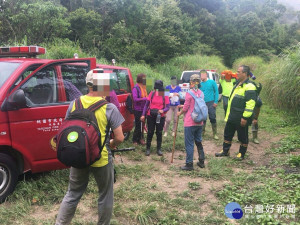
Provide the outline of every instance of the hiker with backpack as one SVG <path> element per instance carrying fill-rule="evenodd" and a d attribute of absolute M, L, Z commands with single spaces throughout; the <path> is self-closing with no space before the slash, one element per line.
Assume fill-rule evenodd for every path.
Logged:
<path fill-rule="evenodd" d="M 87 95 L 82 96 L 71 103 L 67 113 L 65 121 L 60 126 L 65 129 L 60 129 L 57 136 L 57 151 L 59 160 L 66 161 L 72 165 L 74 161 L 78 162 L 75 166 L 71 166 L 70 171 L 68 190 L 62 201 L 56 220 L 56 225 L 70 224 L 80 200 L 87 187 L 89 180 L 89 174 L 92 173 L 97 183 L 99 196 L 98 201 L 98 224 L 110 224 L 113 207 L 113 194 L 114 172 L 111 153 L 110 149 L 115 149 L 124 139 L 124 137 L 121 125 L 125 120 L 115 105 L 104 100 L 101 96 L 106 96 L 110 93 L 103 93 L 103 90 L 107 90 L 108 85 L 105 85 L 101 82 L 96 82 L 103 78 L 101 73 L 96 69 L 88 72 L 86 77 L 86 81 L 89 91 Z M 106 147 L 106 141 L 110 128 L 114 134 L 114 139 L 110 140 Z M 100 156 L 89 158 L 94 155 L 95 151 Z M 81 165 L 86 161 L 79 158 L 87 158 L 86 165 Z M 68 128 L 67 123 L 72 124 Z"/>
<path fill-rule="evenodd" d="M 197 74 L 193 74 L 190 79 L 190 91 L 186 93 L 184 105 L 182 109 L 177 115 L 179 116 L 184 113 L 184 130 L 186 157 L 186 162 L 185 166 L 181 167 L 182 170 L 189 170 L 187 171 L 193 170 L 194 143 L 196 144 L 199 156 L 197 164 L 200 168 L 204 168 L 205 166 L 204 162 L 205 158 L 204 151 L 202 143 L 202 128 L 203 124 L 207 117 L 208 112 L 206 104 L 204 100 L 204 93 L 200 89 L 200 76 Z"/>
<path fill-rule="evenodd" d="M 137 84 L 133 87 L 132 91 L 133 103 L 133 112 L 135 119 L 135 127 L 132 140 L 134 145 L 145 145 L 145 140 L 144 142 L 142 131 L 143 123 L 140 119 L 142 115 L 143 111 L 145 105 L 147 100 L 146 79 L 146 75 L 142 73 L 137 75 L 137 79 L 136 80 Z"/>
<path fill-rule="evenodd" d="M 217 140 L 219 139 L 217 135 L 217 128 L 216 113 L 216 109 L 218 102 L 219 94 L 218 87 L 215 81 L 213 80 L 209 80 L 208 78 L 208 74 L 206 70 L 202 70 L 200 71 L 201 81 L 201 91 L 204 93 L 205 99 L 206 104 L 208 108 L 208 112 L 209 118 L 212 128 L 213 133 L 213 137 L 216 141 Z M 205 133 L 206 121 L 204 121 L 202 132 L 202 136 Z"/>
<path fill-rule="evenodd" d="M 232 142 L 233 136 L 237 130 L 238 138 L 240 145 L 239 152 L 236 157 L 238 159 L 244 159 L 247 149 L 249 140 L 248 139 L 248 127 L 252 122 L 253 111 L 255 107 L 257 97 L 256 86 L 253 82 L 249 80 L 250 74 L 250 70 L 249 66 L 243 65 L 238 67 L 237 76 L 238 79 L 236 84 L 233 89 L 228 102 L 228 106 L 225 118 L 226 123 L 224 131 L 224 137 L 223 148 L 221 152 L 215 154 L 216 157 L 220 157 L 229 156 L 229 152 Z"/>
<path fill-rule="evenodd" d="M 151 144 L 155 129 L 156 130 L 157 144 L 157 155 L 161 156 L 163 155 L 161 147 L 162 143 L 162 135 L 163 129 L 165 122 L 165 116 L 169 108 L 170 103 L 169 102 L 169 97 L 164 95 L 164 88 L 163 81 L 157 79 L 154 84 L 154 90 L 149 93 L 146 104 L 145 104 L 142 115 L 140 119 L 143 123 L 145 120 L 145 116 L 147 116 L 147 124 L 148 130 L 147 137 L 146 150 L 145 155 L 149 157 L 151 150 Z"/>

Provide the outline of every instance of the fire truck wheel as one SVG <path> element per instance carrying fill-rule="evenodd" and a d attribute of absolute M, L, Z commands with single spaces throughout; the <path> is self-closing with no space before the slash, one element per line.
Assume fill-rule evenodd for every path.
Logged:
<path fill-rule="evenodd" d="M 16 186 L 18 179 L 18 175 L 16 163 L 14 161 L 10 156 L 6 154 L 0 153 L 0 203 L 4 202 L 7 196 L 13 192 Z"/>
<path fill-rule="evenodd" d="M 130 131 L 122 134 L 124 134 L 124 139 L 125 141 L 129 139 L 130 135 Z"/>

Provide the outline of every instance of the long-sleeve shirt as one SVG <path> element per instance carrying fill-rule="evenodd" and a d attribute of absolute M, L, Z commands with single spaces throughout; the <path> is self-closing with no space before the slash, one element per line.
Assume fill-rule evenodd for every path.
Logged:
<path fill-rule="evenodd" d="M 214 102 L 214 103 L 218 103 L 219 94 L 217 85 L 215 81 L 213 80 L 208 80 L 204 82 L 201 82 L 201 85 L 200 90 L 204 93 L 205 99 L 204 98 L 205 102 L 215 101 Z"/>
<path fill-rule="evenodd" d="M 120 112 L 120 105 L 115 91 L 113 89 L 109 94 L 111 95 L 107 96 L 106 97 L 105 99 L 109 102 L 114 104 L 118 109 Z"/>
<path fill-rule="evenodd" d="M 141 96 L 141 92 L 140 87 L 136 84 L 132 90 L 132 91 L 133 102 L 134 110 L 139 111 L 143 111 L 145 105 L 147 100 L 147 97 L 142 98 Z"/>
<path fill-rule="evenodd" d="M 202 126 L 203 124 L 203 122 L 199 123 L 195 123 L 191 116 L 192 113 L 194 109 L 195 101 L 193 97 L 187 92 L 186 94 L 185 101 L 183 108 L 184 116 L 183 121 L 184 119 L 184 127 L 198 126 Z M 196 93 L 193 89 L 192 92 L 198 97 L 200 97 L 201 93 L 201 90 L 198 89 Z"/>
<path fill-rule="evenodd" d="M 236 81 L 235 79 L 231 79 L 231 80 L 232 81 L 228 82 L 224 79 L 220 79 L 220 84 L 222 87 L 222 95 L 226 97 L 229 97 L 231 93 L 234 86 L 234 84 Z"/>

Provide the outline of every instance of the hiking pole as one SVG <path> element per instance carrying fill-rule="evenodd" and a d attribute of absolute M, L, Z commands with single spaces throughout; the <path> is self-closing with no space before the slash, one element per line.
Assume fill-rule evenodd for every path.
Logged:
<path fill-rule="evenodd" d="M 175 150 L 175 144 L 177 133 L 178 124 L 179 120 L 179 116 L 177 116 L 176 124 L 175 128 L 175 132 L 173 142 L 172 154 L 171 159 L 171 163 L 173 163 L 174 154 Z M 177 110 L 180 111 L 180 108 Z"/>
<path fill-rule="evenodd" d="M 127 148 L 119 149 L 111 150 L 112 154 L 113 158 L 114 156 L 114 154 L 118 152 L 122 152 L 135 151 L 135 148 L 134 147 L 131 147 Z"/>

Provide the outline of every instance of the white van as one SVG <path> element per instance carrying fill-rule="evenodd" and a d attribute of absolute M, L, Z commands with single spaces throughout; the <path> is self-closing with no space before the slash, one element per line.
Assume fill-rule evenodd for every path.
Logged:
<path fill-rule="evenodd" d="M 190 83 L 189 85 L 191 75 L 196 74 L 198 74 L 200 77 L 200 71 L 202 70 L 193 70 L 189 71 L 183 71 L 181 76 L 180 83 L 179 85 L 182 91 L 182 97 L 181 102 L 184 102 L 185 98 L 186 91 L 187 92 L 188 92 L 190 88 Z M 206 70 L 208 74 L 208 79 L 216 81 L 218 88 L 220 84 L 219 81 L 220 77 L 216 70 Z M 221 94 L 219 94 L 219 102 L 221 98 Z"/>

